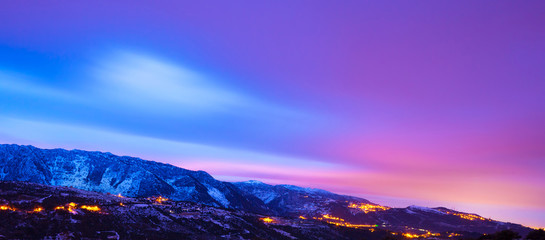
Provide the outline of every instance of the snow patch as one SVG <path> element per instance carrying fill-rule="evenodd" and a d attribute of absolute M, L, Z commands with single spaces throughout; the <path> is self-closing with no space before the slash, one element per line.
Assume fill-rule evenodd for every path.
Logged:
<path fill-rule="evenodd" d="M 224 207 L 229 207 L 230 204 L 229 199 L 228 201 L 223 193 L 222 193 L 217 189 L 211 186 L 207 186 L 208 190 L 208 194 L 213 197 L 216 201 L 220 202 Z"/>
<path fill-rule="evenodd" d="M 260 199 L 266 204 L 270 203 L 273 200 L 277 197 L 277 195 L 276 193 L 272 191 L 268 191 L 260 192 L 257 191 L 253 193 L 253 195 Z"/>
<path fill-rule="evenodd" d="M 256 184 L 254 185 L 262 184 L 266 184 L 260 181 L 254 180 L 249 180 L 241 183 L 250 184 Z"/>
<path fill-rule="evenodd" d="M 442 214 L 444 215 L 445 213 L 435 209 L 420 206 L 412 205 L 407 208 L 408 212 L 411 210 L 413 210 L 432 213 L 438 214 Z"/>

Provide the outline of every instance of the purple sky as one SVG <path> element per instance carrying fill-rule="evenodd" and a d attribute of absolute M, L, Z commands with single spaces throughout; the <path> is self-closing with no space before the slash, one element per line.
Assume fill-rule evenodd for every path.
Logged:
<path fill-rule="evenodd" d="M 107 151 L 165 162 L 191 169 L 203 169 L 223 180 L 259 179 L 271 183 L 291 183 L 360 196 L 391 206 L 405 206 L 413 203 L 432 207 L 440 205 L 499 219 L 545 228 L 545 1 L 342 1 L 270 1 L 166 2 L 100 1 L 93 3 L 62 1 L 50 2 L 6 1 L 0 9 L 0 142 Z"/>

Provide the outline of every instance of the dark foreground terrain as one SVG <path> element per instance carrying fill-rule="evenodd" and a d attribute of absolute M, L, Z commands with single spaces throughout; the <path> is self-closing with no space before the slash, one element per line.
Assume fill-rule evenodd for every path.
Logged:
<path fill-rule="evenodd" d="M 130 198 L 107 194 L 85 191 L 67 187 L 60 187 L 20 182 L 0 182 L 0 239 L 164 239 L 326 239 L 366 239 L 403 238 L 386 230 L 368 228 L 356 229 L 331 225 L 318 220 L 308 220 L 297 218 L 278 218 L 219 208 L 188 202 L 176 202 L 158 198 Z"/>

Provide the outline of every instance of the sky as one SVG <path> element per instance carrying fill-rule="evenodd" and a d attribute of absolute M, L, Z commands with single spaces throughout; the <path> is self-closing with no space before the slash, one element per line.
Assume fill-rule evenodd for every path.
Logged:
<path fill-rule="evenodd" d="M 207 171 L 220 180 L 239 181 L 254 179 L 273 184 L 293 184 L 363 197 L 384 205 L 399 207 L 415 204 L 430 207 L 444 206 L 493 218 L 538 227 L 545 227 L 545 27 L 545 1 L 264 1 L 96 1 L 90 2 L 60 0 L 55 2 L 5 1 L 0 9 L 0 143 L 32 144 L 38 147 L 97 150 L 163 162 L 189 169 Z"/>

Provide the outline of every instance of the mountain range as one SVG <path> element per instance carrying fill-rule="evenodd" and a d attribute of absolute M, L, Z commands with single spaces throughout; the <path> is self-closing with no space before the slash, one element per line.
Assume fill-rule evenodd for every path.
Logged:
<path fill-rule="evenodd" d="M 54 186 L 66 186 L 84 190 L 136 198 L 143 198 L 160 196 L 176 201 L 187 201 L 224 209 L 238 210 L 250 213 L 289 218 L 312 219 L 338 226 L 358 228 L 367 227 L 378 227 L 389 230 L 417 234 L 429 234 L 437 232 L 466 233 L 489 233 L 509 229 L 525 234 L 532 230 L 519 224 L 507 223 L 484 218 L 476 214 L 460 212 L 445 208 L 431 208 L 412 206 L 405 208 L 392 208 L 373 203 L 363 198 L 341 195 L 318 189 L 306 188 L 290 185 L 271 185 L 257 181 L 236 182 L 232 183 L 217 180 L 204 171 L 193 171 L 162 163 L 125 156 L 117 156 L 111 153 L 58 149 L 44 149 L 28 146 L 1 144 L 0 149 L 0 181 L 28 182 Z"/>

